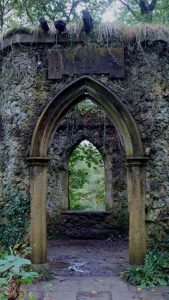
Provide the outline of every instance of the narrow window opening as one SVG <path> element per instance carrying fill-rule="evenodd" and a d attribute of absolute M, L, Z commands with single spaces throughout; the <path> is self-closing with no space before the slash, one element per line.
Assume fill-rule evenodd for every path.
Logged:
<path fill-rule="evenodd" d="M 83 140 L 75 149 L 70 156 L 69 161 L 69 206 L 70 210 L 77 211 L 105 211 L 105 184 L 104 163 L 101 155 L 97 149 L 92 143 L 87 140 Z"/>

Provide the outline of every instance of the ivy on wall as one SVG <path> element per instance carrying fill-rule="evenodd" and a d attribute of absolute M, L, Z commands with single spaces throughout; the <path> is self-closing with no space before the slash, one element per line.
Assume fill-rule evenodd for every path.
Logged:
<path fill-rule="evenodd" d="M 30 217 L 29 219 L 30 211 L 30 196 L 28 195 L 24 195 L 24 193 L 18 190 L 18 191 L 11 190 L 7 190 L 5 193 L 6 202 L 5 204 L 1 204 L 0 211 L 0 219 L 4 221 L 2 223 L 0 226 L 0 244 L 5 247 L 14 246 L 16 243 L 25 241 L 26 235 L 28 232 Z"/>

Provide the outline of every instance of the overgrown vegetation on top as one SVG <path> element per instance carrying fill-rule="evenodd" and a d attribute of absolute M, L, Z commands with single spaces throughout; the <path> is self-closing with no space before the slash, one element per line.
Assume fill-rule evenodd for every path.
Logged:
<path fill-rule="evenodd" d="M 66 21 L 67 27 L 67 34 L 66 39 L 73 41 L 80 38 L 92 43 L 109 44 L 115 43 L 117 45 L 121 45 L 134 42 L 138 44 L 144 41 L 153 42 L 151 41 L 162 40 L 169 43 L 169 31 L 168 27 L 169 23 L 169 9 L 168 0 L 148 0 L 137 0 L 139 1 L 131 0 L 100 0 L 96 1 L 92 0 L 69 0 L 60 0 L 56 1 L 52 0 L 48 1 L 44 0 L 37 1 L 31 0 L 0 0 L 0 31 L 2 35 L 0 39 L 1 49 L 3 44 L 3 39 L 12 35 L 15 33 L 21 33 L 34 34 L 34 36 L 38 36 L 43 32 L 39 26 L 38 21 L 39 17 L 44 16 L 49 23 L 50 30 L 48 34 L 56 38 L 56 44 L 57 42 L 57 32 L 54 26 L 54 22 L 59 19 Z M 94 27 L 89 37 L 83 33 L 83 26 L 81 10 L 85 8 L 88 8 L 93 19 Z M 106 10 L 110 13 L 111 10 L 112 12 L 109 18 L 108 23 L 102 23 L 102 16 Z"/>
<path fill-rule="evenodd" d="M 81 41 L 85 42 L 92 47 L 98 45 L 111 46 L 116 47 L 133 46 L 131 47 L 141 48 L 141 43 L 147 42 L 147 45 L 151 45 L 154 42 L 159 41 L 163 41 L 169 45 L 169 27 L 165 25 L 157 24 L 141 23 L 134 25 L 129 25 L 115 24 L 111 23 L 105 24 L 102 23 L 93 30 L 89 36 L 85 36 L 82 30 L 82 23 L 70 23 L 67 27 L 67 31 L 63 37 L 69 46 L 72 47 L 76 41 Z M 43 31 L 39 28 L 30 29 L 24 27 L 22 28 L 15 28 L 9 31 L 5 34 L 0 36 L 0 48 L 3 49 L 4 40 L 15 35 L 15 33 L 21 34 L 22 33 L 33 35 L 34 39 L 36 40 L 42 35 Z M 58 40 L 58 35 L 56 30 L 51 29 L 48 33 L 51 39 L 55 41 L 57 46 Z M 14 39 L 11 40 L 14 41 Z"/>
<path fill-rule="evenodd" d="M 121 274 L 124 279 L 133 285 L 138 285 L 142 287 L 142 288 L 149 287 L 151 288 L 155 286 L 164 286 L 169 285 L 169 253 L 167 252 L 162 252 L 159 250 L 149 250 L 145 258 L 145 261 L 143 266 L 131 266 L 129 267 L 124 271 Z"/>

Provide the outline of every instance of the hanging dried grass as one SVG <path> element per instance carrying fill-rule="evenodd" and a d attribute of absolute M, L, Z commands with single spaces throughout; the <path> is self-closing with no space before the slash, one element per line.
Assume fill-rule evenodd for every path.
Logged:
<path fill-rule="evenodd" d="M 93 42 L 104 45 L 107 45 L 115 43 L 119 43 L 123 45 L 135 43 L 140 44 L 144 41 L 154 42 L 155 41 L 162 40 L 169 44 L 169 29 L 166 25 L 154 24 L 142 23 L 135 25 L 129 25 L 131 26 L 109 23 L 101 24 L 94 29 L 88 37 L 83 31 L 83 25 L 80 21 L 80 23 L 69 23 L 67 26 L 67 32 L 62 35 L 63 40 L 67 41 L 82 41 Z M 33 35 L 33 39 L 36 41 L 40 38 L 44 38 L 45 35 L 42 29 L 39 27 L 32 30 L 23 28 L 17 29 L 13 29 L 3 36 L 0 37 L 0 45 L 2 50 L 3 40 L 13 35 L 18 34 L 25 33 Z M 59 35 L 53 25 L 50 30 L 46 35 L 52 39 L 57 44 L 58 39 Z"/>
<path fill-rule="evenodd" d="M 114 40 L 118 40 L 124 44 L 133 42 L 134 41 L 138 42 L 162 40 L 168 43 L 169 43 L 169 28 L 163 25 L 141 23 L 137 25 L 128 26 L 116 24 L 112 24 L 110 23 L 108 24 L 102 24 L 99 28 L 98 27 L 94 33 L 95 36 L 97 41 L 101 43 L 104 43 L 105 41 L 110 42 Z"/>

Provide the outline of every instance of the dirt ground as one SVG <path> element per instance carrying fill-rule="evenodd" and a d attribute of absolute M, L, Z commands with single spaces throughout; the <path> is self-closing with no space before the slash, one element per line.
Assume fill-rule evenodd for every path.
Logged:
<path fill-rule="evenodd" d="M 114 276 L 119 275 L 122 270 L 128 265 L 128 241 L 120 241 L 98 240 L 52 240 L 48 242 L 48 263 L 52 272 L 59 276 Z"/>
<path fill-rule="evenodd" d="M 122 270 L 128 265 L 128 241 L 89 240 L 57 240 L 57 241 L 48 241 L 48 266 L 55 274 L 52 280 L 39 282 L 30 287 L 25 288 L 27 292 L 32 292 L 36 300 L 169 300 L 169 287 L 158 287 L 151 289 L 142 289 L 139 287 L 134 287 L 125 282 L 119 275 Z M 28 296 L 24 299 L 28 300 Z"/>

